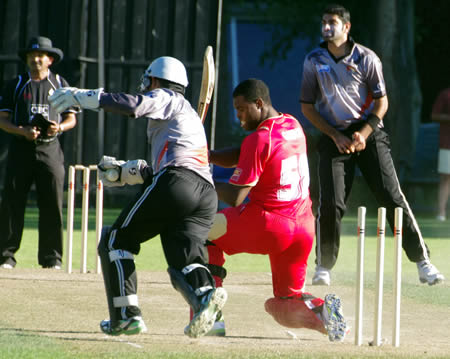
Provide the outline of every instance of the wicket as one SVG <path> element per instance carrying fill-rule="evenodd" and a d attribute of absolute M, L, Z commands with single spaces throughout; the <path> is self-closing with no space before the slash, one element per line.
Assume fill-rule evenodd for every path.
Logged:
<path fill-rule="evenodd" d="M 383 288 L 385 233 L 386 213 L 386 208 L 378 208 L 377 238 L 376 277 L 375 289 L 374 336 L 372 345 L 377 346 L 381 346 L 382 303 L 383 305 Z M 394 222 L 394 271 L 393 286 L 394 308 L 394 319 L 392 337 L 392 345 L 398 348 L 400 341 L 400 313 L 401 279 L 402 232 L 403 214 L 403 208 L 396 208 Z M 366 207 L 358 207 L 358 223 L 357 270 L 357 287 L 356 298 L 355 321 L 355 345 L 361 346 L 362 342 L 363 302 L 364 266 L 365 217 L 366 215 Z"/>
<path fill-rule="evenodd" d="M 72 270 L 73 229 L 75 203 L 75 178 L 76 170 L 83 171 L 82 213 L 81 234 L 82 243 L 81 244 L 81 258 L 80 273 L 87 273 L 87 249 L 88 227 L 89 201 L 89 189 L 90 171 L 98 170 L 96 165 L 85 166 L 81 165 L 69 166 L 68 183 L 67 220 L 66 258 L 66 272 L 71 274 Z M 103 184 L 100 180 L 97 171 L 96 190 L 96 243 L 99 244 L 103 220 Z M 97 249 L 95 249 L 96 267 L 96 273 L 100 273 L 101 268 L 99 258 L 97 254 Z"/>

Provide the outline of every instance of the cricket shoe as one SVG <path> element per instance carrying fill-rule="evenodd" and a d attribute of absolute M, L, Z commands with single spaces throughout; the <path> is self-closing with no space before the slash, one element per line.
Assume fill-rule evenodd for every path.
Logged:
<path fill-rule="evenodd" d="M 213 326 L 211 330 L 204 335 L 206 336 L 224 336 L 226 335 L 225 324 L 224 318 L 222 313 L 220 310 L 217 315 Z M 186 326 L 184 330 L 185 334 L 187 331 L 188 326 Z"/>
<path fill-rule="evenodd" d="M 140 316 L 136 316 L 127 319 L 118 321 L 117 325 L 112 326 L 110 320 L 104 320 L 100 322 L 100 327 L 103 332 L 108 335 L 116 336 L 124 334 L 127 335 L 134 335 L 147 332 L 147 328 L 143 320 Z"/>
<path fill-rule="evenodd" d="M 185 334 L 192 338 L 197 338 L 206 335 L 214 326 L 218 313 L 221 311 L 225 304 L 227 299 L 227 293 L 225 289 L 221 287 L 213 289 L 203 298 L 202 304 L 202 308 L 198 312 L 194 314 L 193 318 L 189 324 L 185 329 Z"/>
<path fill-rule="evenodd" d="M 217 315 L 214 324 L 212 328 L 209 332 L 207 332 L 206 336 L 220 336 L 222 337 L 226 335 L 225 324 L 224 318 L 222 312 L 220 311 Z"/>
<path fill-rule="evenodd" d="M 428 283 L 428 285 L 432 285 L 437 284 L 442 282 L 446 279 L 432 263 L 428 260 L 424 260 L 416 263 L 418 270 L 419 275 L 419 279 L 421 283 Z"/>
<path fill-rule="evenodd" d="M 11 269 L 15 268 L 10 264 L 8 263 L 4 263 L 0 265 L 0 268 L 7 269 Z"/>
<path fill-rule="evenodd" d="M 322 313 L 322 317 L 324 324 L 326 330 L 328 334 L 329 340 L 333 342 L 342 342 L 348 332 L 347 325 L 345 319 L 343 315 L 341 301 L 337 295 L 333 294 L 329 294 L 325 296 Z"/>
<path fill-rule="evenodd" d="M 327 270 L 329 269 L 323 267 L 317 266 L 316 269 L 315 273 L 312 279 L 312 285 L 324 285 L 329 286 L 330 284 L 330 270 Z"/>

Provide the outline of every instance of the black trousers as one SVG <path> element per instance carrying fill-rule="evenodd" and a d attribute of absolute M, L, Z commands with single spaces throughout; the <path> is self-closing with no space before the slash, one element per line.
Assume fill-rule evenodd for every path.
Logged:
<path fill-rule="evenodd" d="M 394 212 L 396 207 L 403 207 L 403 248 L 410 261 L 415 262 L 429 258 L 429 252 L 412 211 L 400 187 L 390 151 L 390 145 L 387 133 L 379 129 L 371 134 L 367 140 L 365 150 L 352 154 L 340 154 L 332 139 L 324 135 L 320 139 L 318 145 L 319 160 L 318 167 L 319 189 L 319 202 L 316 220 L 316 264 L 322 267 L 330 269 L 335 265 L 338 256 L 340 243 L 341 221 L 346 210 L 346 202 L 350 194 L 355 173 L 356 166 L 358 166 L 371 191 L 374 195 L 380 207 L 386 207 L 386 218 L 392 230 L 394 226 Z M 356 128 L 350 128 L 344 132 L 349 138 Z"/>
<path fill-rule="evenodd" d="M 63 188 L 65 175 L 64 164 L 64 156 L 58 140 L 37 145 L 33 142 L 14 138 L 11 143 L 9 149 L 4 186 L 0 208 L 0 263 L 8 263 L 14 266 L 17 262 L 14 256 L 21 244 L 24 225 L 24 218 L 28 195 L 32 184 L 36 185 L 37 203 L 39 213 L 38 232 L 39 230 L 38 263 L 43 266 L 50 266 L 61 263 L 63 246 L 63 218 L 62 214 L 63 200 Z"/>
<path fill-rule="evenodd" d="M 189 264 L 200 264 L 206 266 L 208 262 L 208 254 L 205 244 L 217 210 L 217 195 L 213 186 L 194 172 L 184 168 L 170 167 L 144 182 L 143 189 L 131 203 L 121 213 L 111 228 L 108 243 L 108 250 L 124 250 L 135 254 L 139 253 L 141 244 L 159 234 L 165 257 L 169 267 L 180 271 Z M 137 284 L 134 261 L 128 260 L 121 260 L 111 264 L 110 286 L 113 297 L 128 296 L 136 294 Z M 194 290 L 209 285 L 215 286 L 211 274 L 206 269 L 194 271 L 187 280 Z M 117 318 L 128 318 L 132 316 L 140 315 L 140 309 L 136 306 L 117 308 Z"/>

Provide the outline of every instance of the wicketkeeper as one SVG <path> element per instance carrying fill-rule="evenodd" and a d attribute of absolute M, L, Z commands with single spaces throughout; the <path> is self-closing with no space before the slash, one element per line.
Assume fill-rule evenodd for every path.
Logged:
<path fill-rule="evenodd" d="M 143 74 L 140 85 L 140 94 L 134 95 L 123 93 L 105 93 L 103 89 L 87 90 L 75 88 L 64 88 L 54 93 L 49 99 L 59 112 L 75 104 L 86 109 L 99 109 L 125 115 L 131 118 L 144 118 L 148 120 L 147 134 L 150 151 L 149 166 L 144 160 L 118 161 L 111 157 L 104 157 L 99 165 L 100 176 L 106 186 L 117 186 L 143 184 L 142 189 L 134 200 L 121 213 L 113 225 L 103 229 L 98 251 L 100 256 L 110 316 L 109 320 L 102 321 L 100 325 L 102 331 L 108 335 L 135 334 L 147 331 L 139 309 L 137 293 L 137 281 L 134 258 L 139 253 L 141 243 L 160 235 L 171 281 L 175 289 L 181 293 L 195 313 L 184 333 L 191 337 L 198 337 L 205 334 L 212 328 L 217 314 L 225 304 L 227 293 L 223 288 L 216 288 L 214 280 L 207 266 L 208 256 L 205 243 L 217 209 L 217 197 L 209 167 L 207 141 L 201 120 L 184 96 L 188 81 L 185 66 L 178 60 L 171 57 L 160 57 L 153 61 Z M 121 172 L 116 182 L 109 181 L 106 172 L 113 168 Z"/>

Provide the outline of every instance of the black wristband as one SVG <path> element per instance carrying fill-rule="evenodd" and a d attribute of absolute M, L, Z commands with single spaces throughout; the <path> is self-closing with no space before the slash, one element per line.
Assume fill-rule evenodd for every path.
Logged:
<path fill-rule="evenodd" d="M 374 131 L 380 128 L 377 126 L 381 123 L 381 119 L 379 117 L 372 113 L 370 113 L 367 118 L 367 122 L 371 127 L 373 130 Z"/>

